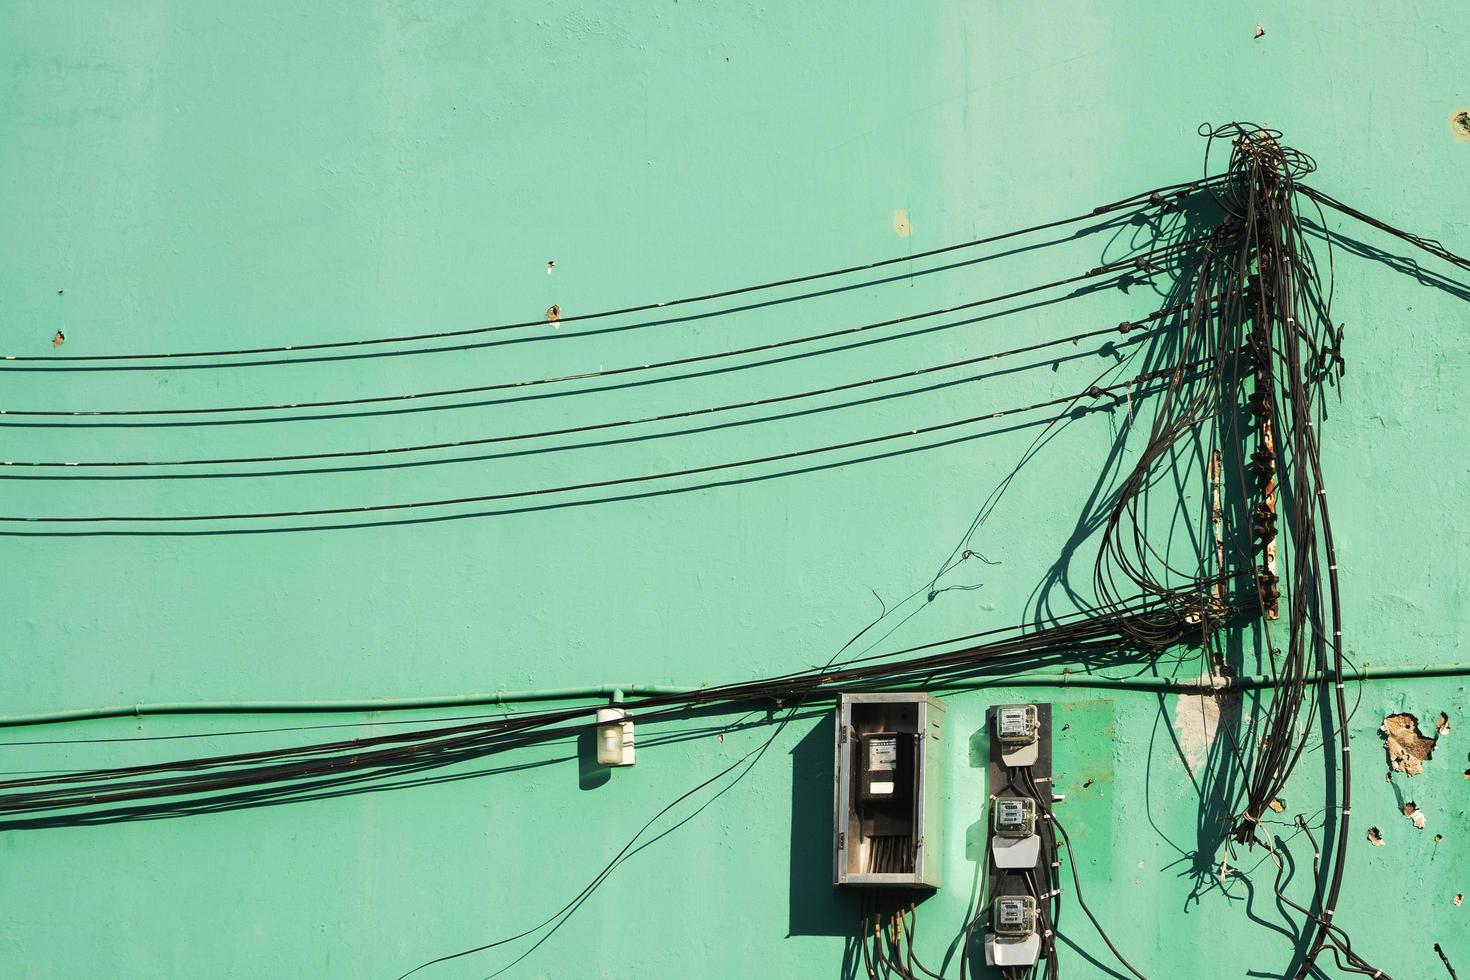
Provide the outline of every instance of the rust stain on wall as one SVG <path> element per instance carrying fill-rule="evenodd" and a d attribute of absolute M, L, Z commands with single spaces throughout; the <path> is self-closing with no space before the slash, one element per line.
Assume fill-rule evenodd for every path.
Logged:
<path fill-rule="evenodd" d="M 1458 109 L 1451 112 L 1449 116 L 1449 124 L 1451 131 L 1459 142 L 1470 142 L 1470 110 L 1464 109 Z"/>
<path fill-rule="evenodd" d="M 908 212 L 901 208 L 894 211 L 892 222 L 892 226 L 895 233 L 901 238 L 908 238 L 912 232 L 912 225 L 909 218 Z"/>

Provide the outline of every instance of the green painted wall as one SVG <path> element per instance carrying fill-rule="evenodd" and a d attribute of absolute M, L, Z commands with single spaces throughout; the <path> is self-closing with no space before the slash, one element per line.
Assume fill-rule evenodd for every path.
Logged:
<path fill-rule="evenodd" d="M 100 3 L 0 4 L 0 349 L 44 355 L 57 328 L 77 355 L 297 344 L 533 319 L 554 302 L 568 315 L 901 254 L 1064 215 L 1201 170 L 1200 122 L 1245 118 L 1278 127 L 1320 162 L 1319 188 L 1466 251 L 1469 154 L 1446 120 L 1470 102 L 1458 3 L 1436 0 L 1354 13 L 1339 3 L 1097 4 L 407 3 Z M 210 536 L 4 536 L 0 714 L 147 701 L 404 696 L 620 682 L 693 684 L 742 679 L 820 663 L 887 605 L 925 587 L 987 493 L 1036 433 L 1000 426 L 946 447 L 793 476 L 529 513 L 346 530 Z M 461 766 L 431 784 L 183 818 L 0 833 L 0 977 L 393 977 L 423 960 L 521 931 L 564 904 L 653 811 L 767 738 L 762 716 L 726 715 L 641 731 L 640 763 L 601 782 L 568 742 Z M 1338 315 L 1346 323 L 1348 372 L 1324 436 L 1354 660 L 1381 665 L 1465 660 L 1467 309 L 1442 267 L 1377 262 L 1338 250 Z M 984 791 L 969 745 L 992 701 L 1047 697 L 1069 721 L 1057 757 L 1088 896 L 1128 955 L 1151 976 L 1277 976 L 1290 954 L 1265 865 L 1222 891 L 1211 879 L 1218 828 L 1199 817 L 1205 778 L 1183 765 L 1178 699 L 1145 693 L 998 689 L 951 695 L 945 890 L 923 906 L 920 946 L 935 961 L 970 899 Z M 856 907 L 828 885 L 830 724 L 825 708 L 803 711 L 744 780 L 621 867 L 564 926 L 508 976 L 839 976 Z M 448 388 L 642 363 L 882 319 L 1082 271 L 1145 240 L 1124 226 L 933 274 L 900 265 L 888 282 L 724 316 L 592 336 L 571 322 L 531 344 L 227 370 L 0 374 L 6 409 L 257 404 Z M 2 481 L 0 513 L 49 515 L 293 509 L 467 495 L 696 466 L 928 424 L 1078 391 L 1105 363 L 1087 344 L 1014 373 L 870 405 L 681 437 L 491 461 L 265 479 Z M 289 453 L 450 440 L 677 410 L 839 383 L 1116 323 L 1155 308 L 1155 293 L 1105 292 L 836 354 L 598 394 L 336 421 L 141 428 L 0 428 L 1 458 L 96 459 Z M 1422 777 L 1385 782 L 1376 728 L 1387 709 L 1470 720 L 1465 682 L 1439 679 L 1366 685 L 1351 725 L 1360 771 L 1349 884 L 1337 915 L 1366 957 L 1401 978 L 1439 975 L 1434 940 L 1470 969 L 1470 910 L 1451 904 L 1470 884 L 1465 747 L 1452 734 Z M 1000 566 L 963 565 L 934 602 L 912 601 L 886 622 L 881 649 L 1022 621 L 1074 531 L 1119 419 L 1100 413 L 1072 423 L 1025 472 L 975 543 Z M 0 746 L 1 770 L 75 769 L 302 740 L 302 732 L 198 740 Z M 5 743 L 382 721 L 363 715 L 146 719 L 6 730 Z M 1072 908 L 1068 975 L 1106 976 L 1082 958 L 1106 955 Z M 1304 764 L 1282 819 L 1321 808 L 1320 765 Z M 513 958 L 497 950 L 424 975 L 482 978 Z M 1420 833 L 1396 809 L 1408 797 L 1430 814 Z M 1172 657 L 1156 670 L 1195 676 L 1199 663 Z M 1389 240 L 1350 225 L 1356 240 L 1402 254 Z"/>

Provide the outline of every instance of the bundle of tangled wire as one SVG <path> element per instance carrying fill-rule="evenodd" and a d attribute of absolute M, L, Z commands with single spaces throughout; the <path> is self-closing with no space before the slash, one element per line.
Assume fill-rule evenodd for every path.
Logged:
<path fill-rule="evenodd" d="M 1316 169 L 1311 157 L 1283 145 L 1278 130 L 1242 123 L 1200 129 L 1210 151 L 1220 141 L 1231 147 L 1225 179 L 1207 187 L 1221 216 L 1186 280 L 1192 305 L 1174 353 L 1178 366 L 1136 465 L 1126 478 L 1110 512 L 1093 576 L 1105 609 L 1145 594 L 1197 624 L 1213 675 L 1224 677 L 1237 668 L 1225 651 L 1223 621 L 1229 609 L 1255 603 L 1260 613 L 1253 631 L 1257 652 L 1274 682 L 1259 730 L 1248 743 L 1231 745 L 1243 778 L 1243 804 L 1221 842 L 1263 846 L 1279 864 L 1278 847 L 1261 822 L 1313 739 L 1314 721 L 1335 738 L 1341 803 L 1330 855 L 1317 868 L 1313 909 L 1280 898 L 1316 924 L 1313 939 L 1299 957 L 1293 976 L 1305 978 L 1326 946 L 1346 971 L 1386 977 L 1353 953 L 1346 934 L 1331 921 L 1341 888 L 1351 806 L 1351 757 L 1348 741 L 1338 569 L 1317 438 L 1325 388 L 1341 373 L 1341 330 L 1331 324 L 1331 253 L 1325 278 L 1305 243 L 1297 207 L 1301 180 Z M 1198 515 L 1191 520 L 1181 485 L 1192 476 L 1205 478 Z M 1190 537 L 1188 548 L 1173 545 L 1180 528 Z M 1248 581 L 1248 596 L 1232 595 L 1231 588 Z M 1203 360 L 1212 365 L 1203 372 L 1185 369 Z M 1147 629 L 1136 636 L 1145 643 L 1158 641 Z"/>

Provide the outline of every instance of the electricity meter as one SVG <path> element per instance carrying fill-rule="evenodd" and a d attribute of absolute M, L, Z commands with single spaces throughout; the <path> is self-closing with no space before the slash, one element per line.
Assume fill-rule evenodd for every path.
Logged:
<path fill-rule="evenodd" d="M 861 734 L 861 795 L 863 799 L 891 799 L 896 793 L 896 777 L 899 766 L 899 746 L 900 736 L 891 733 Z"/>
<path fill-rule="evenodd" d="M 985 953 L 987 966 L 1004 968 L 1034 965 L 1041 954 L 1041 938 L 1037 931 L 1037 902 L 1032 896 L 1002 895 L 994 900 L 991 909 L 991 931 L 985 936 Z"/>
<path fill-rule="evenodd" d="M 993 709 L 995 736 L 1000 745 L 1001 761 L 1008 766 L 1029 766 L 1035 763 L 1039 754 L 1039 740 L 1040 724 L 1036 705 L 1000 705 Z"/>
<path fill-rule="evenodd" d="M 1037 908 L 1035 899 L 1031 896 L 1000 896 L 992 903 L 992 930 L 997 936 L 1024 937 L 1034 932 Z"/>
<path fill-rule="evenodd" d="M 1023 870 L 1036 868 L 1041 852 L 1041 837 L 1036 833 L 1037 810 L 1036 801 L 1029 797 L 999 797 L 993 801 L 991 827 L 991 851 L 993 863 L 996 869 Z"/>

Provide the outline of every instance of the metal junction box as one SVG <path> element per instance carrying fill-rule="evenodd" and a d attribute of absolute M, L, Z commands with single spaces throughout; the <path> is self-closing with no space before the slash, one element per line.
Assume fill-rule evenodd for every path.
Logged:
<path fill-rule="evenodd" d="M 944 705 L 928 694 L 917 693 L 839 694 L 837 711 L 834 774 L 834 815 L 835 881 L 836 885 L 938 888 L 940 881 L 942 828 L 943 736 Z"/>

